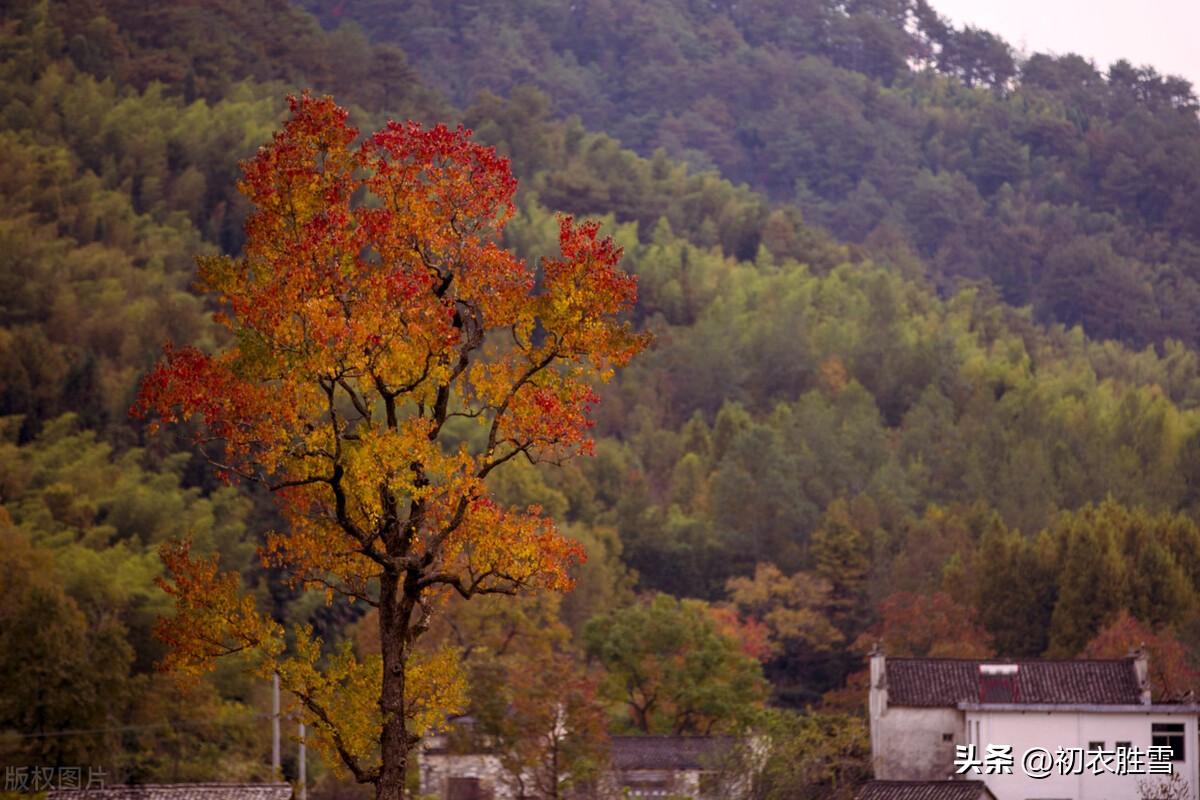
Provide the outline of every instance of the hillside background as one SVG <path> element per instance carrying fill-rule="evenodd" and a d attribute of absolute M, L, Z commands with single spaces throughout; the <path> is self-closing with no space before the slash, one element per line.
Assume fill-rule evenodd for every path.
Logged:
<path fill-rule="evenodd" d="M 239 164 L 281 124 L 287 94 L 308 87 L 335 95 L 363 131 L 391 118 L 464 123 L 510 158 L 522 188 L 505 243 L 533 262 L 557 246 L 555 211 L 602 217 L 640 283 L 635 325 L 655 333 L 655 347 L 602 391 L 595 457 L 558 470 L 515 465 L 495 478 L 506 501 L 540 503 L 586 546 L 591 558 L 554 614 L 581 649 L 586 623 L 659 593 L 709 602 L 771 640 L 758 654 L 775 706 L 860 713 L 862 654 L 877 639 L 895 653 L 1075 657 L 1130 624 L 1190 677 L 1200 639 L 1200 225 L 1200 104 L 1188 82 L 1124 62 L 1099 66 L 1074 55 L 1022 57 L 987 31 L 949 26 L 924 0 L 583 0 L 307 1 L 18 1 L 4 7 L 0 47 L 0 593 L 0 755 L 7 764 L 103 763 L 129 781 L 266 777 L 266 690 L 233 666 L 189 687 L 158 673 L 154 619 L 169 611 L 156 547 L 186 534 L 237 570 L 281 621 L 311 621 L 328 644 L 361 635 L 361 610 L 287 588 L 260 566 L 254 545 L 278 521 L 268 497 L 220 484 L 181 438 L 150 437 L 126 412 L 164 341 L 219 347 L 211 300 L 191 291 L 196 255 L 240 250 L 247 207 L 236 190 Z M 318 791 L 335 797 L 347 787 L 317 765 Z"/>

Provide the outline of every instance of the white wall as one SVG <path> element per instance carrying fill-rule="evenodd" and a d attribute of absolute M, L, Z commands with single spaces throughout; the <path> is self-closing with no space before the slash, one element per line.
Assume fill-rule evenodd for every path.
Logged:
<path fill-rule="evenodd" d="M 1042 780 L 1026 777 L 1021 770 L 1021 757 L 1030 747 L 1042 747 L 1053 753 L 1060 747 L 1087 747 L 1091 741 L 1103 741 L 1105 750 L 1113 750 L 1117 741 L 1128 742 L 1144 751 L 1151 746 L 1151 723 L 1185 723 L 1185 760 L 1174 765 L 1189 785 L 1192 799 L 1200 798 L 1197 750 L 1199 744 L 1196 715 L 1155 713 L 1151 710 L 1123 712 L 1061 711 L 999 711 L 989 710 L 966 711 L 967 735 L 982 757 L 988 744 L 1012 745 L 1015 763 L 1012 775 L 971 775 L 967 777 L 984 780 L 999 800 L 1025 800 L 1045 798 L 1080 800 L 1135 800 L 1138 796 L 1138 781 L 1159 781 L 1161 776 L 1094 774 L 1086 770 L 1084 775 L 1061 776 L 1056 769 L 1051 776 Z M 977 722 L 979 739 L 974 739 Z"/>
<path fill-rule="evenodd" d="M 447 782 L 450 777 L 467 778 L 478 778 L 492 793 L 493 800 L 512 800 L 513 795 L 503 778 L 505 773 L 498 757 L 490 754 L 473 754 L 423 753 L 420 758 L 419 764 L 421 781 L 420 790 L 421 795 L 444 798 L 447 791 Z"/>
<path fill-rule="evenodd" d="M 964 712 L 951 708 L 923 708 L 890 706 L 872 720 L 872 748 L 874 777 L 881 780 L 921 780 L 940 779 L 952 773 L 956 745 L 966 743 L 963 724 Z M 951 737 L 950 742 L 944 739 L 948 733 Z"/>

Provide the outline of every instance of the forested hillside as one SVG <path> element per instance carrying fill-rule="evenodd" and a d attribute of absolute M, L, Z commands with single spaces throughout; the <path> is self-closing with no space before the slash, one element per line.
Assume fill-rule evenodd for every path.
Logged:
<path fill-rule="evenodd" d="M 369 19 L 372 43 L 355 26 L 327 31 L 305 10 L 274 0 L 166 4 L 32 1 L 8 5 L 0 32 L 0 755 L 6 763 L 107 764 L 136 781 L 265 778 L 265 688 L 232 665 L 197 683 L 180 685 L 154 669 L 164 645 L 152 633 L 171 604 L 156 583 L 159 545 L 188 535 L 246 583 L 279 620 L 311 623 L 326 643 L 371 644 L 363 609 L 283 584 L 255 555 L 264 533 L 281 523 L 268 497 L 221 483 L 191 451 L 189 437 L 150 437 L 126 412 L 166 340 L 213 350 L 224 336 L 193 286 L 196 255 L 238 252 L 246 209 L 237 165 L 280 128 L 287 94 L 333 92 L 364 131 L 388 118 L 462 122 L 509 157 L 521 186 L 504 243 L 531 261 L 556 251 L 555 211 L 602 218 L 639 280 L 634 322 L 655 344 L 600 392 L 594 456 L 561 468 L 516 462 L 488 478 L 511 504 L 540 503 L 590 556 L 568 595 L 491 614 L 452 607 L 437 641 L 460 641 L 474 686 L 472 712 L 510 737 L 493 700 L 530 666 L 496 643 L 527 636 L 604 702 L 599 728 L 668 733 L 684 714 L 629 720 L 620 695 L 622 657 L 617 644 L 696 630 L 706 652 L 717 653 L 738 691 L 697 713 L 713 731 L 733 729 L 730 707 L 824 705 L 828 725 L 862 748 L 858 672 L 876 639 L 893 653 L 1078 656 L 1142 639 L 1176 660 L 1176 690 L 1193 685 L 1200 632 L 1200 133 L 1190 86 L 1120 64 L 1104 74 L 1073 56 L 1017 61 L 1003 43 L 981 31 L 952 31 L 921 3 L 377 3 L 353 0 L 317 9 L 326 24 Z"/>
<path fill-rule="evenodd" d="M 919 256 L 929 279 L 941 289 L 989 279 L 1008 303 L 1033 306 L 1038 320 L 1082 325 L 1089 334 L 1139 346 L 1172 338 L 1200 344 L 1200 333 L 1191 310 L 1200 298 L 1200 218 L 1192 199 L 1200 184 L 1200 134 L 1195 93 L 1188 82 L 1125 63 L 1094 65 L 1079 57 L 1035 54 L 1021 62 L 1008 44 L 984 30 L 954 28 L 923 0 L 696 2 L 665 0 L 382 2 L 375 0 L 306 0 L 328 26 L 355 19 L 376 41 L 396 43 L 456 102 L 466 105 L 483 89 L 503 94 L 528 83 L 545 91 L 558 115 L 578 114 L 588 127 L 606 132 L 645 156 L 657 149 L 700 168 L 711 167 L 780 201 L 792 202 L 840 238 L 882 251 L 909 250 Z"/>

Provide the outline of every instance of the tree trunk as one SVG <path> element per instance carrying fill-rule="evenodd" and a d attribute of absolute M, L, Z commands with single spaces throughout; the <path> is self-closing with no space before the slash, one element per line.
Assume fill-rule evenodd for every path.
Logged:
<path fill-rule="evenodd" d="M 551 785 L 550 783 L 551 800 L 559 800 L 560 796 L 558 755 L 559 757 L 559 744 L 556 736 L 551 745 L 552 749 L 551 758 Z"/>
<path fill-rule="evenodd" d="M 408 756 L 411 742 L 406 725 L 405 684 L 405 671 L 408 655 L 408 617 L 400 602 L 399 579 L 385 574 L 381 579 L 381 586 L 379 614 L 383 667 L 380 707 L 383 714 L 383 725 L 381 735 L 381 765 L 376 788 L 376 800 L 401 800 L 405 797 Z"/>

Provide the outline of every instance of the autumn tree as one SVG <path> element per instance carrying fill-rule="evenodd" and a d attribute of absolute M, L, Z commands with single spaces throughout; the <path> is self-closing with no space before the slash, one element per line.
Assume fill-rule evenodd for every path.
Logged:
<path fill-rule="evenodd" d="M 766 627 L 769 645 L 776 655 L 794 656 L 807 652 L 825 652 L 843 641 L 843 635 L 829 622 L 828 611 L 832 603 L 830 583 L 824 578 L 809 572 L 799 572 L 787 577 L 772 563 L 759 563 L 752 577 L 731 578 L 725 585 L 733 607 L 746 618 L 756 620 Z"/>
<path fill-rule="evenodd" d="M 977 616 L 973 608 L 959 604 L 947 594 L 942 592 L 926 595 L 898 591 L 880 603 L 878 611 L 880 618 L 878 622 L 859 637 L 855 644 L 857 650 L 865 652 L 878 642 L 888 655 L 911 657 L 934 657 L 986 658 L 994 653 L 990 634 L 977 622 Z"/>
<path fill-rule="evenodd" d="M 493 597 L 469 602 L 451 598 L 452 607 L 437 620 L 429 635 L 458 643 L 469 680 L 470 721 L 451 737 L 452 746 L 467 752 L 491 752 L 504 769 L 500 779 L 510 788 L 514 797 L 553 799 L 571 795 L 596 777 L 607 758 L 607 711 L 597 695 L 597 677 L 582 664 L 570 646 L 570 630 L 559 620 L 559 596 L 544 592 L 512 600 Z"/>
<path fill-rule="evenodd" d="M 1155 631 L 1122 609 L 1108 625 L 1098 632 L 1082 651 L 1081 656 L 1087 658 L 1121 658 L 1138 649 L 1146 651 L 1153 698 L 1155 702 L 1177 702 L 1195 692 L 1200 683 L 1200 675 L 1183 643 L 1168 629 Z"/>
<path fill-rule="evenodd" d="M 607 759 L 607 714 L 597 695 L 597 681 L 568 653 L 554 652 L 543 658 L 522 657 L 512 660 L 499 694 L 509 700 L 506 713 L 492 720 L 493 744 L 506 773 L 506 779 L 517 797 L 556 799 L 569 796 L 598 777 Z"/>
<path fill-rule="evenodd" d="M 592 224 L 560 218 L 560 254 L 535 269 L 501 247 L 497 239 L 512 214 L 516 183 L 504 158 L 470 140 L 469 130 L 393 123 L 362 140 L 332 98 L 291 98 L 291 115 L 280 133 L 244 165 L 240 189 L 253 205 L 243 257 L 201 259 L 200 284 L 217 295 L 232 345 L 219 354 L 172 348 L 144 381 L 135 413 L 196 426 L 196 443 L 225 477 L 263 484 L 278 497 L 287 527 L 266 537 L 261 556 L 298 584 L 349 598 L 378 610 L 379 651 L 359 659 L 349 642 L 330 654 L 306 627 L 287 633 L 240 592 L 238 575 L 221 572 L 215 558 L 193 556 L 186 542 L 163 549 L 177 612 L 159 628 L 171 648 L 166 665 L 197 673 L 230 652 L 252 653 L 264 675 L 275 671 L 298 702 L 320 745 L 385 800 L 401 798 L 410 751 L 423 732 L 462 705 L 464 690 L 453 647 L 417 651 L 416 646 L 446 595 L 512 594 L 528 588 L 566 589 L 569 567 L 581 552 L 538 507 L 516 508 L 494 501 L 484 479 L 512 458 L 556 462 L 590 451 L 589 410 L 597 398 L 593 388 L 646 344 L 619 316 L 635 301 L 635 281 L 616 267 L 622 252 Z"/>

